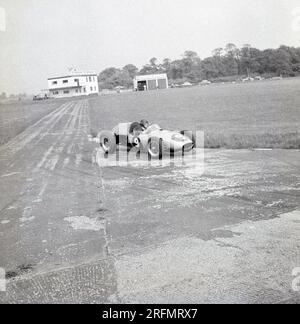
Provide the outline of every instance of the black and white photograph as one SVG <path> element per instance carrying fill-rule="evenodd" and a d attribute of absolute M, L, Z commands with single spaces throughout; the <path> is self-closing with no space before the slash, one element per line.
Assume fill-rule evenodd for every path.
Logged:
<path fill-rule="evenodd" d="M 114 319 L 133 322 L 143 319 L 199 319 L 199 304 L 300 304 L 300 0 L 0 0 L 0 304 L 98 304 L 98 320 Z"/>

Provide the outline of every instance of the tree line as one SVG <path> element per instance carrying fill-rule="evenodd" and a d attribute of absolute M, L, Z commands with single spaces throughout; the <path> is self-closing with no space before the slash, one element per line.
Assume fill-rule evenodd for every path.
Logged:
<path fill-rule="evenodd" d="M 229 43 L 223 49 L 222 47 L 215 49 L 210 57 L 203 59 L 194 51 L 187 51 L 183 54 L 181 59 L 173 60 L 166 58 L 160 63 L 154 56 L 151 60 L 139 70 L 134 64 L 129 64 L 120 69 L 115 67 L 107 68 L 99 74 L 99 84 L 101 89 L 113 89 L 117 87 L 132 88 L 133 78 L 138 75 L 161 73 L 167 73 L 170 83 L 181 83 L 185 82 L 198 83 L 203 80 L 218 81 L 241 78 L 247 76 L 255 76 L 272 77 L 276 76 L 291 77 L 300 75 L 300 48 L 290 47 L 282 45 L 277 49 L 272 49 L 260 50 L 248 44 L 239 49 L 235 44 Z"/>

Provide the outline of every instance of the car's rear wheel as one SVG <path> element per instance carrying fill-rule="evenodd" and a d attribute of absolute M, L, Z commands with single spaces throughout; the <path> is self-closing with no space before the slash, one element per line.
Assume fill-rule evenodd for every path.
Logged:
<path fill-rule="evenodd" d="M 110 154 L 115 153 L 117 145 L 116 142 L 116 137 L 114 133 L 105 131 L 103 132 L 101 132 L 98 136 L 100 141 L 100 145 L 104 151 L 105 153 Z"/>
<path fill-rule="evenodd" d="M 162 139 L 156 138 L 150 138 L 149 142 L 148 143 L 148 155 L 149 159 L 162 159 L 162 150 L 163 148 L 162 143 Z"/>

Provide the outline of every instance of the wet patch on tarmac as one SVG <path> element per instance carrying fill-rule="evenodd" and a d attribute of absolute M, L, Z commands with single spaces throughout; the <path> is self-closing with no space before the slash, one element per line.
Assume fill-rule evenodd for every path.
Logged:
<path fill-rule="evenodd" d="M 97 213 L 102 214 L 109 212 L 109 210 L 105 208 L 100 208 L 96 210 Z"/>
<path fill-rule="evenodd" d="M 13 279 L 27 274 L 33 271 L 34 267 L 34 265 L 28 264 L 24 264 L 17 267 L 16 270 L 14 270 L 6 272 L 6 279 Z"/>
<path fill-rule="evenodd" d="M 173 239 L 179 239 L 187 236 L 207 241 L 211 241 L 239 236 L 239 232 L 233 232 L 222 229 L 222 226 L 238 224 L 249 220 L 258 221 L 273 219 L 284 213 L 297 209 L 299 205 L 299 176 L 297 168 L 287 168 L 281 162 L 282 154 L 286 156 L 285 160 L 294 161 L 299 158 L 299 151 L 286 151 L 258 152 L 247 150 L 236 151 L 228 150 L 207 150 L 205 154 L 205 167 L 203 175 L 201 167 L 176 166 L 150 167 L 143 164 L 137 167 L 115 167 L 101 166 L 100 171 L 102 185 L 101 192 L 101 198 L 109 209 L 107 229 L 110 234 L 110 249 L 113 254 L 129 253 L 143 251 L 150 246 L 157 246 Z"/>

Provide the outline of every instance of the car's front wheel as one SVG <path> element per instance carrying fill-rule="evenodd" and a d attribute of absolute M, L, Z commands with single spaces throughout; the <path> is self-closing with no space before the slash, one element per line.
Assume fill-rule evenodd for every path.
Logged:
<path fill-rule="evenodd" d="M 115 153 L 117 145 L 116 142 L 116 138 L 115 134 L 111 132 L 103 131 L 98 136 L 100 141 L 100 145 L 106 154 L 110 154 Z"/>

